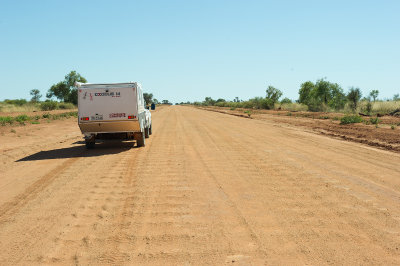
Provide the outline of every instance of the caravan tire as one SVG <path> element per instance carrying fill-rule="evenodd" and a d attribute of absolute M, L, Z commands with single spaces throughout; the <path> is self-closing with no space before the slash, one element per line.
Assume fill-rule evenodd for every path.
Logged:
<path fill-rule="evenodd" d="M 89 149 L 93 149 L 95 146 L 95 142 L 93 141 L 85 141 L 86 148 Z"/>
<path fill-rule="evenodd" d="M 144 147 L 145 145 L 145 133 L 143 132 L 138 132 L 136 133 L 135 134 L 135 139 L 137 143 L 137 147 Z"/>

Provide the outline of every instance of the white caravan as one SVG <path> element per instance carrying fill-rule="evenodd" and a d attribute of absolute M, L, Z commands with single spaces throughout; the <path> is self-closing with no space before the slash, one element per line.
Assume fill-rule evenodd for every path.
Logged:
<path fill-rule="evenodd" d="M 93 148 L 97 138 L 102 140 L 111 139 L 136 140 L 138 147 L 145 146 L 145 138 L 152 134 L 152 124 L 150 111 L 146 109 L 141 85 L 135 82 L 129 83 L 114 83 L 102 84 L 76 83 L 78 94 L 78 124 L 81 130 L 84 135 L 87 148 Z"/>

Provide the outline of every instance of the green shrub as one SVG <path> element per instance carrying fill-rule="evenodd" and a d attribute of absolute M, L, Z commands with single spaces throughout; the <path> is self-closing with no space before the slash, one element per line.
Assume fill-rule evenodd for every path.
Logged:
<path fill-rule="evenodd" d="M 21 115 L 20 115 L 15 118 L 16 121 L 20 123 L 24 123 L 25 121 L 29 120 L 29 117 L 25 114 Z"/>
<path fill-rule="evenodd" d="M 11 125 L 11 123 L 12 125 L 14 121 L 13 117 L 8 116 L 6 117 L 0 117 L 0 124 L 3 126 L 5 126 L 7 123 Z"/>
<path fill-rule="evenodd" d="M 73 117 L 77 117 L 78 115 L 79 114 L 75 111 L 70 112 L 55 114 L 51 114 L 47 113 L 42 115 L 43 118 L 45 118 L 53 120 L 57 120 L 65 118 Z"/>
<path fill-rule="evenodd" d="M 391 125 L 391 129 L 394 130 L 396 128 L 395 125 Z"/>
<path fill-rule="evenodd" d="M 72 109 L 76 108 L 74 104 L 70 103 L 59 103 L 58 106 L 59 109 Z"/>
<path fill-rule="evenodd" d="M 243 103 L 242 107 L 245 108 L 253 108 L 254 105 L 255 104 L 250 101 L 247 101 L 243 102 Z"/>
<path fill-rule="evenodd" d="M 71 116 L 76 117 L 77 119 L 78 115 L 78 112 L 76 111 L 72 111 L 68 113 L 70 117 Z"/>
<path fill-rule="evenodd" d="M 373 124 L 377 125 L 380 121 L 378 117 L 374 117 L 376 118 L 370 118 L 370 120 L 369 120 L 371 124 Z"/>
<path fill-rule="evenodd" d="M 250 110 L 247 110 L 243 112 L 245 113 L 249 116 L 247 117 L 251 117 L 252 112 Z"/>
<path fill-rule="evenodd" d="M 56 120 L 60 118 L 60 116 L 56 114 L 50 114 L 49 119 L 54 120 Z"/>
<path fill-rule="evenodd" d="M 370 115 L 372 111 L 372 105 L 370 101 L 368 101 L 366 105 L 366 111 L 368 115 Z"/>
<path fill-rule="evenodd" d="M 310 98 L 308 104 L 307 103 L 308 109 L 309 111 L 314 112 L 324 112 L 328 111 L 328 109 L 327 105 L 321 102 L 316 98 Z"/>
<path fill-rule="evenodd" d="M 25 105 L 27 102 L 27 100 L 23 99 L 19 99 L 11 100 L 7 99 L 3 101 L 5 102 L 5 103 L 13 105 L 20 106 Z"/>
<path fill-rule="evenodd" d="M 363 119 L 359 116 L 355 115 L 351 115 L 349 116 L 345 116 L 340 119 L 340 123 L 341 125 L 355 123 L 359 123 L 363 121 Z"/>
<path fill-rule="evenodd" d="M 42 102 L 40 105 L 40 109 L 44 111 L 48 111 L 57 109 L 58 105 L 58 103 L 54 101 L 50 101 L 46 102 Z"/>
<path fill-rule="evenodd" d="M 286 97 L 285 98 L 281 100 L 281 104 L 288 104 L 292 103 L 292 100 Z"/>

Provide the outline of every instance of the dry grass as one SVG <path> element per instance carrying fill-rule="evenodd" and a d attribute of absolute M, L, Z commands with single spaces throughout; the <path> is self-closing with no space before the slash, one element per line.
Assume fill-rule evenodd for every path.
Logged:
<path fill-rule="evenodd" d="M 372 112 L 375 113 L 389 113 L 395 110 L 400 108 L 400 101 L 386 101 L 384 102 L 376 102 L 372 103 Z"/>
<path fill-rule="evenodd" d="M 371 102 L 371 114 L 374 115 L 379 113 L 380 114 L 387 114 L 399 108 L 400 108 L 400 101 L 378 101 L 374 102 Z M 357 112 L 368 113 L 367 110 L 367 106 L 368 102 L 366 101 L 361 101 L 357 109 Z M 350 107 L 346 105 L 345 110 L 343 111 L 347 112 L 351 112 L 351 111 Z"/>
<path fill-rule="evenodd" d="M 308 109 L 308 107 L 306 105 L 297 103 L 286 103 L 282 104 L 278 103 L 274 105 L 276 110 L 280 108 L 282 109 L 280 110 L 291 111 L 307 111 Z"/>
<path fill-rule="evenodd" d="M 374 114 L 380 113 L 381 114 L 387 114 L 395 110 L 400 108 L 400 101 L 377 101 L 375 102 L 371 102 L 372 108 L 371 113 Z M 284 104 L 276 103 L 274 109 L 276 110 L 280 108 L 285 111 L 308 111 L 308 107 L 306 105 L 297 103 L 290 103 Z M 331 110 L 328 108 L 327 112 L 351 113 L 354 112 L 353 111 L 347 102 L 343 110 Z M 357 109 L 357 112 L 361 112 L 366 113 L 366 108 L 368 101 L 361 101 Z"/>
<path fill-rule="evenodd" d="M 52 101 L 54 102 L 44 102 L 36 103 L 28 102 L 24 104 L 20 105 L 7 103 L 8 102 L 0 102 L 0 112 L 3 113 L 24 113 L 38 111 L 63 110 L 69 110 L 76 109 L 76 106 L 74 104 L 61 102 L 61 103 Z"/>
<path fill-rule="evenodd" d="M 3 103 L 5 102 L 0 102 L 0 112 L 8 113 L 19 112 L 27 112 L 40 111 L 40 105 L 36 103 L 28 103 L 21 106 L 11 104 Z"/>
<path fill-rule="evenodd" d="M 78 115 L 77 111 L 69 111 L 71 112 L 67 112 L 55 114 L 45 113 L 41 115 L 27 116 L 29 115 L 24 114 L 13 117 L 14 116 L 0 116 L 0 126 L 12 125 L 17 123 L 21 125 L 25 125 L 26 122 L 29 122 L 33 124 L 40 124 L 39 120 L 45 119 L 49 122 L 51 120 L 57 120 L 64 119 L 72 117 L 77 117 Z"/>

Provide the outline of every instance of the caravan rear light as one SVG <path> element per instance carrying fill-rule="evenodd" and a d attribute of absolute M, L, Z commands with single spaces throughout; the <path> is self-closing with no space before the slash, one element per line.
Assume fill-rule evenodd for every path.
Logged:
<path fill-rule="evenodd" d="M 129 114 L 128 119 L 135 119 L 136 117 L 137 116 L 130 115 Z"/>
<path fill-rule="evenodd" d="M 81 120 L 84 121 L 88 121 L 89 119 L 89 117 L 81 117 Z"/>

